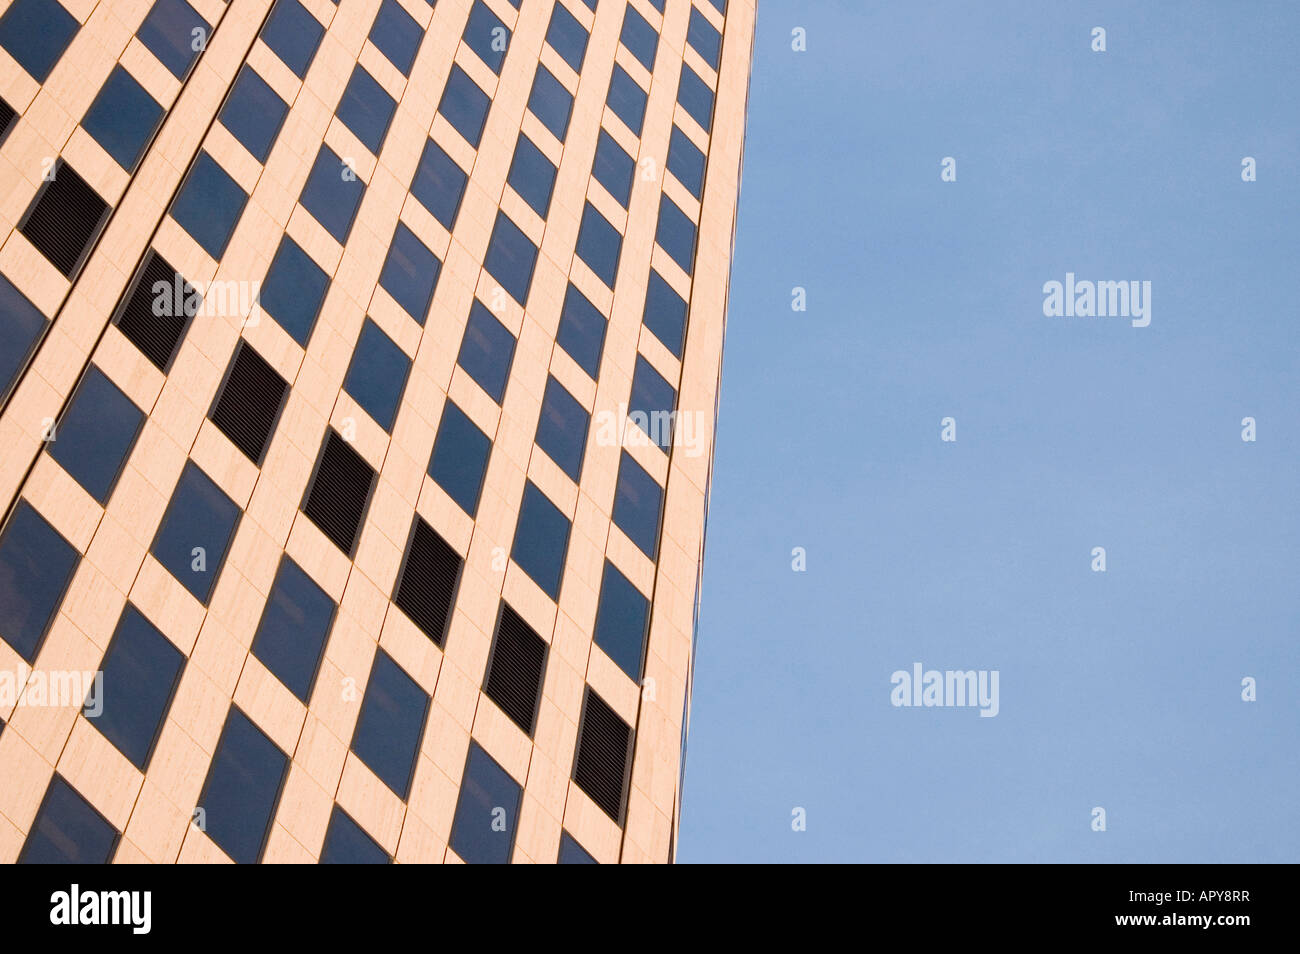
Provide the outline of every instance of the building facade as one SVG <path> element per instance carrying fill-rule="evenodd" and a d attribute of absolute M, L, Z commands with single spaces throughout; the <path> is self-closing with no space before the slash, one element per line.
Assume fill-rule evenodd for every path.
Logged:
<path fill-rule="evenodd" d="M 697 603 L 755 10 L 746 0 L 0 0 L 0 860 L 111 862 L 669 862 L 674 854 Z"/>

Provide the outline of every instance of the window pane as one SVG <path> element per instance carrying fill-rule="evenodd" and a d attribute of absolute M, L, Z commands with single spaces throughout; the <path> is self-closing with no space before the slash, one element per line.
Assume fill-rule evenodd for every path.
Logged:
<path fill-rule="evenodd" d="M 656 241 L 688 275 L 692 275 L 696 233 L 695 224 L 665 195 L 661 197 L 658 223 L 656 231 Z"/>
<path fill-rule="evenodd" d="M 4 276 L 0 274 L 0 402 L 7 397 L 9 390 L 45 325 L 45 316 Z"/>
<path fill-rule="evenodd" d="M 450 847 L 468 864 L 508 864 L 511 858 L 521 799 L 521 786 L 471 738 L 467 761 L 452 828 Z"/>
<path fill-rule="evenodd" d="M 408 78 L 424 32 L 416 20 L 408 14 L 397 0 L 383 0 L 369 35 L 371 42 Z"/>
<path fill-rule="evenodd" d="M 209 25 L 190 5 L 182 0 L 157 0 L 137 32 L 137 38 L 178 78 L 184 78 L 210 36 Z"/>
<path fill-rule="evenodd" d="M 525 488 L 512 548 L 511 557 L 553 600 L 558 600 L 570 528 L 569 519 L 529 480 Z"/>
<path fill-rule="evenodd" d="M 367 686 L 351 747 L 352 751 L 391 789 L 404 801 L 407 797 L 429 703 L 429 695 L 381 649 L 376 656 Z"/>
<path fill-rule="evenodd" d="M 578 844 L 576 840 L 566 831 L 562 831 L 561 841 L 558 860 L 558 864 L 597 864 L 596 860 Z"/>
<path fill-rule="evenodd" d="M 171 215 L 212 258 L 221 259 L 248 197 L 232 177 L 206 152 L 201 152 L 171 208 Z"/>
<path fill-rule="evenodd" d="M 256 72 L 248 66 L 244 66 L 220 115 L 220 123 L 260 162 L 265 162 L 287 114 L 288 106 Z"/>
<path fill-rule="evenodd" d="M 278 0 L 269 18 L 262 30 L 261 38 L 293 72 L 300 79 L 305 76 L 323 35 L 325 29 L 317 19 L 296 0 Z"/>
<path fill-rule="evenodd" d="M 371 319 L 366 318 L 344 384 L 345 391 L 386 431 L 391 429 L 412 361 Z"/>
<path fill-rule="evenodd" d="M 589 415 L 581 403 L 559 384 L 554 378 L 550 377 L 547 382 L 542 404 L 536 438 L 536 442 L 575 482 L 579 481 L 587 437 Z"/>
<path fill-rule="evenodd" d="M 330 283 L 329 276 L 287 234 L 282 239 L 260 291 L 259 304 L 305 349 Z"/>
<path fill-rule="evenodd" d="M 50 621 L 58 607 L 78 561 L 78 552 L 24 500 L 20 500 L 0 537 L 0 635 L 28 664 L 35 661 Z"/>
<path fill-rule="evenodd" d="M 607 322 L 604 315 L 573 285 L 569 283 L 563 305 L 556 341 L 593 380 L 597 379 Z"/>
<path fill-rule="evenodd" d="M 463 36 L 464 41 L 496 74 L 500 75 L 511 35 L 501 20 L 480 0 L 476 0 L 469 17 Z"/>
<path fill-rule="evenodd" d="M 429 467 L 429 474 L 468 515 L 475 516 L 492 442 L 455 404 L 448 400 L 445 405 Z"/>
<path fill-rule="evenodd" d="M 83 119 L 82 126 L 109 154 L 117 163 L 129 172 L 134 171 L 148 142 L 163 116 L 163 109 L 126 70 L 117 65 L 113 70 Z"/>
<path fill-rule="evenodd" d="M 240 513 L 238 506 L 201 470 L 192 461 L 187 463 L 154 540 L 150 551 L 163 567 L 203 604 L 207 605 L 222 565 Z"/>
<path fill-rule="evenodd" d="M 372 838 L 336 804 L 333 809 L 320 858 L 321 864 L 387 864 L 392 861 L 383 848 Z"/>
<path fill-rule="evenodd" d="M 501 403 L 508 378 L 516 342 L 514 336 L 476 298 L 472 306 L 457 362 L 493 399 L 497 404 Z"/>
<path fill-rule="evenodd" d="M 366 187 L 351 168 L 344 163 L 328 146 L 322 146 L 300 196 L 300 203 L 340 244 L 345 244 Z"/>
<path fill-rule="evenodd" d="M 537 255 L 537 249 L 523 232 L 503 213 L 499 211 L 484 261 L 484 267 L 520 305 L 526 303 Z"/>
<path fill-rule="evenodd" d="M 375 79 L 361 66 L 356 66 L 346 87 L 336 110 L 336 115 L 358 138 L 376 156 L 380 151 L 396 106 L 395 102 Z"/>
<path fill-rule="evenodd" d="M 676 357 L 681 358 L 687 317 L 687 304 L 653 268 L 650 273 L 643 321 L 645 325 Z"/>
<path fill-rule="evenodd" d="M 252 653 L 302 702 L 308 702 L 335 610 L 334 601 L 288 556 L 282 558 L 271 591 L 252 645 Z"/>
<path fill-rule="evenodd" d="M 584 261 L 606 285 L 612 288 L 615 282 L 620 254 L 622 237 L 614 227 L 588 202 L 585 206 L 579 232 L 576 250 L 578 257 Z"/>
<path fill-rule="evenodd" d="M 438 110 L 471 145 L 477 148 L 480 142 L 491 100 L 458 65 L 454 64 L 442 97 Z"/>
<path fill-rule="evenodd" d="M 273 819 L 288 761 L 284 753 L 240 710 L 231 706 L 198 804 L 207 834 L 235 862 L 243 864 L 255 863 L 259 860 Z"/>
<path fill-rule="evenodd" d="M 536 146 L 524 135 L 519 135 L 508 177 L 508 184 L 544 219 L 548 212 L 557 169 Z"/>
<path fill-rule="evenodd" d="M 682 65 L 678 93 L 678 101 L 706 132 L 710 131 L 713 105 L 713 92 L 686 64 Z"/>
<path fill-rule="evenodd" d="M 720 66 L 721 34 L 705 17 L 698 8 L 692 8 L 687 37 L 688 42 L 715 71 Z"/>
<path fill-rule="evenodd" d="M 555 3 L 546 36 L 546 42 L 553 47 L 575 72 L 581 72 L 588 36 L 587 32 L 571 13 L 560 3 Z"/>
<path fill-rule="evenodd" d="M 652 560 L 657 559 L 659 524 L 663 492 L 655 480 L 624 450 L 620 463 L 613 514 L 614 523 Z"/>
<path fill-rule="evenodd" d="M 54 0 L 15 0 L 0 18 L 0 45 L 39 83 L 44 83 L 80 27 L 77 20 Z"/>
<path fill-rule="evenodd" d="M 634 161 L 603 128 L 599 136 L 593 167 L 593 175 L 610 193 L 624 209 L 628 208 L 633 183 Z"/>
<path fill-rule="evenodd" d="M 649 618 L 649 601 L 612 563 L 606 560 L 601 585 L 593 640 L 635 683 L 641 680 L 645 639 Z"/>
<path fill-rule="evenodd" d="M 705 165 L 705 156 L 678 127 L 674 126 L 671 136 L 667 164 L 669 171 L 698 199 L 702 198 L 702 193 Z"/>
<path fill-rule="evenodd" d="M 144 418 L 142 411 L 95 366 L 91 365 L 76 389 L 68 408 L 54 430 L 54 440 L 45 444 L 49 454 L 100 504 L 106 503 Z"/>
<path fill-rule="evenodd" d="M 659 37 L 651 25 L 629 3 L 625 13 L 620 38 L 620 42 L 649 70 L 653 72 L 654 61 Z"/>
<path fill-rule="evenodd" d="M 608 92 L 607 103 L 614 112 L 637 136 L 641 135 L 647 99 L 647 93 L 616 63 Z"/>
<path fill-rule="evenodd" d="M 410 188 L 411 194 L 448 230 L 452 229 L 468 177 L 434 140 L 429 139 L 426 143 L 420 162 Z"/>
<path fill-rule="evenodd" d="M 19 858 L 20 863 L 43 864 L 73 863 L 78 864 L 105 864 L 110 861 L 117 841 L 118 832 L 93 806 L 60 776 L 55 774 L 48 788 Z"/>
<path fill-rule="evenodd" d="M 667 451 L 671 445 L 676 396 L 675 389 L 642 355 L 638 354 L 635 367 L 628 412 L 632 421 L 663 450 Z"/>
<path fill-rule="evenodd" d="M 529 109 L 562 143 L 565 138 L 573 101 L 572 95 L 544 66 L 538 65 L 528 104 Z"/>
<path fill-rule="evenodd" d="M 437 258 L 415 235 L 407 226 L 399 221 L 394 233 L 380 278 L 380 284 L 409 315 L 423 326 L 435 288 L 441 265 Z"/>

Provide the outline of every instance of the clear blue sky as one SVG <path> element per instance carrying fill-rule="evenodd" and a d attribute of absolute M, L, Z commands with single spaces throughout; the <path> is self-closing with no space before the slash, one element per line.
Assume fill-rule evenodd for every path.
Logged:
<path fill-rule="evenodd" d="M 713 483 L 679 861 L 871 861 L 1300 862 L 1300 226 L 1300 6 L 1292 2 L 1208 3 L 885 2 L 760 0 Z M 890 674 L 920 661 L 928 668 L 1000 671 L 1000 712 L 892 707 Z M 1070 271 L 1082 279 L 1152 281 L 1152 321 L 1044 317 L 1042 285 Z M 791 287 L 807 288 L 808 311 L 791 311 Z M 939 181 L 944 156 L 957 158 L 957 182 Z M 940 442 L 940 420 L 957 419 L 957 442 Z M 1092 27 L 1107 29 L 1107 53 L 1090 50 Z M 807 548 L 807 572 L 791 571 L 791 548 Z M 1092 547 L 1106 547 L 1107 572 L 1091 572 Z M 790 51 L 790 30 L 807 29 L 807 52 Z M 1244 676 L 1258 680 L 1258 702 L 1240 700 Z M 1258 182 L 1241 181 L 1242 157 L 1256 158 Z M 1244 416 L 1257 418 L 1258 441 L 1240 440 Z M 1107 832 L 1091 831 L 1092 807 L 1106 808 Z M 793 807 L 807 809 L 807 831 L 791 831 Z"/>

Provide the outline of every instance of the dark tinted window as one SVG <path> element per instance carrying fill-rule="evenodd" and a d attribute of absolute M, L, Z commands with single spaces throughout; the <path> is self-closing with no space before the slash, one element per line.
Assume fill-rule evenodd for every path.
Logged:
<path fill-rule="evenodd" d="M 288 106 L 260 76 L 248 66 L 244 66 L 219 117 L 222 124 L 259 162 L 265 162 L 287 114 Z"/>
<path fill-rule="evenodd" d="M 625 450 L 620 462 L 613 513 L 613 521 L 652 561 L 657 558 L 660 513 L 662 506 L 663 491 L 655 481 Z"/>
<path fill-rule="evenodd" d="M 530 737 L 534 734 L 545 669 L 548 646 L 544 639 L 511 607 L 503 599 L 498 617 L 488 662 L 483 691 L 522 731 Z"/>
<path fill-rule="evenodd" d="M 198 804 L 205 831 L 222 850 L 237 863 L 254 863 L 259 860 L 272 822 L 288 760 L 284 753 L 238 709 L 231 706 Z"/>
<path fill-rule="evenodd" d="M 543 66 L 539 64 L 529 98 L 528 108 L 562 143 L 565 138 L 573 101 L 572 94 Z"/>
<path fill-rule="evenodd" d="M 354 448 L 331 428 L 326 435 L 317 465 L 302 506 L 302 511 L 344 554 L 352 555 L 375 481 L 376 473 Z"/>
<path fill-rule="evenodd" d="M 300 203 L 340 244 L 345 244 L 366 187 L 351 168 L 344 163 L 328 146 L 322 146 L 300 196 Z"/>
<path fill-rule="evenodd" d="M 27 501 L 19 500 L 8 523 L 0 534 L 0 635 L 28 664 L 35 661 L 49 624 L 60 603 L 78 561 L 78 553 Z"/>
<path fill-rule="evenodd" d="M 606 285 L 612 288 L 615 282 L 620 254 L 622 236 L 588 201 L 585 205 L 576 246 L 577 255 L 585 262 Z"/>
<path fill-rule="evenodd" d="M 522 790 L 520 785 L 471 738 L 468 756 L 451 833 L 450 848 L 469 864 L 506 864 L 510 862 L 517 825 Z"/>
<path fill-rule="evenodd" d="M 588 687 L 585 696 L 572 779 L 613 820 L 621 826 L 624 820 L 632 743 L 631 727 L 596 693 Z"/>
<path fill-rule="evenodd" d="M 678 127 L 674 126 L 672 130 L 667 162 L 668 169 L 691 193 L 697 199 L 701 199 L 705 166 L 705 156 Z"/>
<path fill-rule="evenodd" d="M 612 563 L 606 560 L 601 585 L 593 641 L 634 681 L 639 683 L 642 677 L 644 647 L 649 617 L 649 601 Z"/>
<path fill-rule="evenodd" d="M 82 266 L 110 211 L 106 201 L 67 163 L 60 158 L 52 168 L 49 180 L 44 183 L 20 221 L 19 230 L 65 277 L 73 278 Z"/>
<path fill-rule="evenodd" d="M 653 268 L 650 272 L 643 323 L 676 357 L 681 358 L 687 317 L 687 304 Z"/>
<path fill-rule="evenodd" d="M 571 283 L 567 288 L 556 338 L 557 342 L 591 378 L 597 379 L 607 323 L 605 316 Z"/>
<path fill-rule="evenodd" d="M 440 270 L 441 264 L 434 255 L 407 226 L 398 222 L 380 277 L 380 284 L 408 314 L 421 324 L 424 323 Z"/>
<path fill-rule="evenodd" d="M 318 315 L 330 282 L 329 276 L 287 234 L 282 239 L 260 291 L 259 303 L 289 334 L 292 338 L 305 348 Z"/>
<path fill-rule="evenodd" d="M 476 0 L 470 14 L 463 36 L 464 41 L 496 74 L 500 75 L 511 35 L 501 20 L 480 0 Z"/>
<path fill-rule="evenodd" d="M 593 175 L 610 193 L 625 210 L 628 206 L 633 183 L 634 161 L 603 128 L 600 133 L 593 165 Z"/>
<path fill-rule="evenodd" d="M 499 405 L 502 400 L 513 358 L 516 341 L 510 331 L 476 298 L 472 306 L 458 357 L 458 363 Z"/>
<path fill-rule="evenodd" d="M 371 417 L 386 431 L 391 429 L 411 365 L 411 359 L 368 317 L 364 323 L 343 387 Z"/>
<path fill-rule="evenodd" d="M 520 133 L 508 176 L 508 184 L 544 219 L 548 212 L 557 169 L 536 146 L 524 135 Z"/>
<path fill-rule="evenodd" d="M 550 376 L 545 389 L 535 441 L 575 482 L 579 481 L 588 430 L 589 416 L 582 404 L 560 385 L 556 379 Z"/>
<path fill-rule="evenodd" d="M 125 69 L 117 65 L 109 76 L 82 121 L 82 126 L 109 154 L 117 163 L 129 172 L 134 170 L 143 154 L 144 148 L 157 127 L 163 115 L 163 109 Z"/>
<path fill-rule="evenodd" d="M 153 365 L 166 373 L 192 317 L 201 303 L 201 295 L 155 250 L 149 249 L 127 292 L 120 301 L 113 320 L 122 334 L 138 348 Z"/>
<path fill-rule="evenodd" d="M 567 831 L 562 831 L 558 860 L 558 864 L 597 864 L 596 860 L 587 852 L 578 843 Z"/>
<path fill-rule="evenodd" d="M 240 511 L 237 505 L 201 470 L 192 462 L 187 462 L 152 545 L 151 553 L 182 585 L 204 605 L 208 602 L 234 532 Z"/>
<path fill-rule="evenodd" d="M 530 480 L 526 483 L 510 557 L 554 600 L 558 600 L 570 528 L 570 520 Z"/>
<path fill-rule="evenodd" d="M 658 223 L 656 231 L 656 241 L 687 274 L 692 274 L 696 234 L 695 223 L 665 195 L 661 197 Z"/>
<path fill-rule="evenodd" d="M 620 39 L 621 43 L 649 70 L 653 71 L 654 60 L 659 36 L 646 20 L 629 4 L 625 12 Z"/>
<path fill-rule="evenodd" d="M 404 800 L 408 794 L 430 697 L 381 649 L 377 654 L 371 672 L 351 746 L 353 752 L 391 789 Z"/>
<path fill-rule="evenodd" d="M 581 72 L 588 36 L 587 32 L 562 3 L 557 2 L 554 7 L 546 36 L 546 42 L 553 47 L 575 72 Z"/>
<path fill-rule="evenodd" d="M 628 411 L 630 419 L 648 435 L 661 449 L 668 450 L 671 444 L 673 419 L 676 402 L 676 393 L 674 388 L 643 356 L 638 354 L 635 367 Z"/>
<path fill-rule="evenodd" d="M 293 560 L 285 556 L 281 560 L 271 591 L 252 645 L 252 653 L 302 702 L 307 703 L 335 612 L 335 603 Z"/>
<path fill-rule="evenodd" d="M 13 383 L 45 325 L 45 316 L 4 276 L 0 274 L 0 403 L 6 398 Z"/>
<path fill-rule="evenodd" d="M 720 66 L 721 34 L 705 17 L 698 8 L 692 8 L 687 37 L 688 42 L 715 71 Z"/>
<path fill-rule="evenodd" d="M 19 64 L 40 83 L 44 83 L 55 65 L 79 29 L 78 21 L 55 0 L 15 0 L 0 18 L 0 44 Z"/>
<path fill-rule="evenodd" d="M 54 430 L 54 439 L 45 445 L 49 453 L 99 504 L 105 504 L 144 419 L 144 413 L 92 363 L 88 368 L 77 388 L 67 409 Z"/>
<path fill-rule="evenodd" d="M 395 101 L 371 75 L 361 66 L 356 66 L 345 89 L 336 111 L 337 116 L 361 141 L 372 153 L 379 154 L 396 106 Z"/>
<path fill-rule="evenodd" d="M 459 66 L 453 66 L 439 106 L 439 111 L 468 142 L 477 149 L 480 142 L 491 100 Z"/>
<path fill-rule="evenodd" d="M 209 413 L 209 418 L 236 447 L 256 465 L 261 466 L 270 439 L 288 391 L 288 383 L 246 340 L 240 339 L 217 399 Z"/>
<path fill-rule="evenodd" d="M 182 0 L 157 0 L 137 32 L 137 38 L 178 78 L 184 78 L 204 47 L 210 35 L 209 25 L 190 5 Z"/>
<path fill-rule="evenodd" d="M 438 646 L 443 646 L 463 563 L 459 554 L 419 516 L 414 519 L 408 545 L 393 596 L 393 602 Z"/>
<path fill-rule="evenodd" d="M 261 33 L 261 38 L 300 79 L 304 77 L 319 45 L 325 29 L 312 14 L 296 0 L 278 0 Z"/>
<path fill-rule="evenodd" d="M 711 128 L 711 122 L 713 103 L 713 94 L 711 89 L 684 63 L 681 69 L 677 100 L 707 133 Z"/>
<path fill-rule="evenodd" d="M 377 15 L 369 35 L 371 42 L 405 75 L 409 75 L 423 35 L 423 31 L 416 20 L 410 16 L 396 0 L 384 0 Z"/>
<path fill-rule="evenodd" d="M 392 861 L 383 848 L 372 838 L 336 804 L 332 812 L 320 858 L 321 864 L 387 864 Z"/>
<path fill-rule="evenodd" d="M 504 213 L 498 213 L 484 261 L 484 267 L 518 303 L 525 304 L 527 299 L 537 255 L 537 249 L 528 238 Z"/>
<path fill-rule="evenodd" d="M 647 99 L 647 93 L 619 65 L 615 64 L 608 93 L 607 104 L 614 112 L 637 136 L 641 135 Z"/>
<path fill-rule="evenodd" d="M 170 215 L 215 259 L 221 259 L 248 197 L 233 178 L 206 152 L 201 152 L 172 206 Z"/>
<path fill-rule="evenodd" d="M 430 463 L 428 473 L 468 515 L 475 516 L 492 442 L 455 404 L 448 400 L 445 404 Z"/>
<path fill-rule="evenodd" d="M 434 140 L 429 139 L 426 143 L 420 162 L 410 188 L 411 193 L 448 231 L 452 228 L 468 177 Z"/>
<path fill-rule="evenodd" d="M 115 828 L 60 776 L 55 774 L 47 790 L 20 856 L 19 863 L 46 864 L 70 863 L 83 864 L 107 864 L 111 859 L 119 835 Z"/>

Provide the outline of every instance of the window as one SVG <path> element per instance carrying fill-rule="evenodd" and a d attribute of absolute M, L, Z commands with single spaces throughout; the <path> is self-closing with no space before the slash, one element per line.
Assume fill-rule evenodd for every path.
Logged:
<path fill-rule="evenodd" d="M 607 322 L 604 315 L 573 285 L 569 283 L 565 296 L 556 341 L 593 380 L 597 379 Z"/>
<path fill-rule="evenodd" d="M 20 499 L 0 536 L 0 636 L 29 664 L 35 662 L 50 623 L 59 605 L 79 559 L 78 551 L 67 541 L 25 500 Z"/>
<path fill-rule="evenodd" d="M 288 106 L 253 68 L 244 65 L 218 118 L 221 123 L 259 162 L 265 162 L 287 114 Z"/>
<path fill-rule="evenodd" d="M 562 3 L 555 3 L 546 36 L 546 41 L 566 62 L 576 72 L 580 73 L 588 40 L 587 32 Z"/>
<path fill-rule="evenodd" d="M 613 516 L 614 523 L 652 560 L 657 559 L 660 512 L 662 505 L 663 491 L 655 481 L 625 450 L 621 459 L 617 482 Z"/>
<path fill-rule="evenodd" d="M 397 103 L 365 69 L 358 65 L 354 69 L 336 110 L 336 115 L 373 154 L 379 154 Z"/>
<path fill-rule="evenodd" d="M 522 794 L 521 786 L 471 738 L 467 760 L 456 809 L 449 844 L 459 857 L 470 864 L 509 864 L 512 854 Z"/>
<path fill-rule="evenodd" d="M 713 91 L 684 63 L 681 69 L 677 100 L 692 118 L 694 118 L 706 132 L 710 132 L 713 106 Z"/>
<path fill-rule="evenodd" d="M 102 685 L 83 708 L 83 714 L 134 766 L 145 771 L 175 691 L 185 660 L 184 654 L 129 602 L 119 621 L 102 664 Z"/>
<path fill-rule="evenodd" d="M 261 32 L 261 40 L 301 79 L 305 76 L 324 33 L 324 26 L 297 0 L 278 0 Z"/>
<path fill-rule="evenodd" d="M 562 830 L 559 854 L 557 864 L 594 864 L 598 863 L 568 832 Z"/>
<path fill-rule="evenodd" d="M 397 0 L 383 0 L 369 35 L 370 41 L 408 78 L 424 32 L 416 20 L 408 14 Z"/>
<path fill-rule="evenodd" d="M 429 475 L 471 517 L 475 516 L 492 442 L 455 404 L 448 400 L 445 404 L 428 470 Z"/>
<path fill-rule="evenodd" d="M 368 317 L 364 322 L 344 383 L 344 390 L 386 431 L 390 431 L 399 405 L 411 364 L 410 358 Z"/>
<path fill-rule="evenodd" d="M 490 105 L 490 99 L 459 66 L 454 64 L 440 103 L 438 110 L 476 150 L 480 143 Z"/>
<path fill-rule="evenodd" d="M 547 656 L 547 643 L 508 604 L 502 601 L 488 661 L 483 691 L 530 738 L 534 733 Z"/>
<path fill-rule="evenodd" d="M 537 255 L 537 249 L 523 232 L 503 213 L 498 213 L 484 261 L 484 267 L 520 305 L 526 303 Z"/>
<path fill-rule="evenodd" d="M 643 320 L 645 325 L 677 358 L 681 359 L 687 318 L 687 304 L 653 268 L 650 272 Z"/>
<path fill-rule="evenodd" d="M 323 303 L 330 281 L 329 277 L 302 248 L 286 235 L 282 238 L 260 290 L 259 305 L 272 316 L 298 344 L 305 348 Z"/>
<path fill-rule="evenodd" d="M 199 293 L 154 250 L 150 249 L 132 284 L 120 303 L 114 318 L 117 327 L 156 367 L 166 373 L 189 323 L 201 303 Z"/>
<path fill-rule="evenodd" d="M 164 110 L 125 69 L 116 65 L 84 117 L 81 124 L 87 133 L 98 142 L 119 165 L 129 172 L 133 172 L 142 157 L 145 147 L 161 120 Z"/>
<path fill-rule="evenodd" d="M 236 527 L 240 512 L 238 506 L 191 460 L 186 464 L 163 519 L 153 541 L 150 552 L 201 604 L 207 605 Z"/>
<path fill-rule="evenodd" d="M 557 169 L 547 158 L 522 132 L 518 138 L 508 177 L 508 183 L 542 219 L 547 216 Z"/>
<path fill-rule="evenodd" d="M 647 70 L 653 71 L 659 36 L 650 24 L 629 4 L 626 9 L 619 40 Z"/>
<path fill-rule="evenodd" d="M 458 553 L 418 515 L 413 522 L 411 535 L 393 597 L 394 604 L 405 613 L 418 628 L 440 647 L 444 645 L 463 562 Z"/>
<path fill-rule="evenodd" d="M 698 8 L 693 7 L 688 28 L 687 41 L 715 71 L 719 69 L 722 37 L 720 32 L 708 21 Z"/>
<path fill-rule="evenodd" d="M 280 562 L 273 585 L 252 644 L 252 652 L 303 704 L 308 702 L 336 608 L 330 597 L 290 557 L 284 556 Z"/>
<path fill-rule="evenodd" d="M 710 3 L 721 13 L 725 15 L 727 3 L 726 0 L 710 0 Z M 652 0 L 652 2 L 658 2 L 662 3 L 662 0 Z"/>
<path fill-rule="evenodd" d="M 558 140 L 564 142 L 573 102 L 573 96 L 545 67 L 539 64 L 531 90 L 528 105 L 529 109 Z"/>
<path fill-rule="evenodd" d="M 457 360 L 459 364 L 487 393 L 499 405 L 502 401 L 512 362 L 516 342 L 514 336 L 476 298 L 473 303 Z"/>
<path fill-rule="evenodd" d="M 6 140 L 9 133 L 16 124 L 18 117 L 17 111 L 6 101 L 0 97 L 0 145 Z"/>
<path fill-rule="evenodd" d="M 106 503 L 143 421 L 144 413 L 92 363 L 87 369 L 76 389 L 66 410 L 53 431 L 53 440 L 45 445 L 49 454 L 101 505 Z"/>
<path fill-rule="evenodd" d="M 597 693 L 587 686 L 584 702 L 572 780 L 611 818 L 619 825 L 623 824 L 627 788 L 631 765 L 632 743 L 632 730 Z"/>
<path fill-rule="evenodd" d="M 577 241 L 576 253 L 606 285 L 612 288 L 615 282 L 620 254 L 622 237 L 614 227 L 602 217 L 590 203 L 586 201 Z"/>
<path fill-rule="evenodd" d="M 501 20 L 480 0 L 476 0 L 470 14 L 462 39 L 493 72 L 500 75 L 511 35 Z"/>
<path fill-rule="evenodd" d="M 666 0 L 649 0 L 652 7 L 662 14 L 665 10 Z"/>
<path fill-rule="evenodd" d="M 320 864 L 389 864 L 391 860 L 386 851 L 336 804 L 332 812 L 320 858 Z"/>
<path fill-rule="evenodd" d="M 303 207 L 341 244 L 345 244 L 366 187 L 352 169 L 346 164 L 327 146 L 322 145 L 299 200 Z"/>
<path fill-rule="evenodd" d="M 674 126 L 672 130 L 667 162 L 668 169 L 690 192 L 697 199 L 701 199 L 705 167 L 705 156 L 678 127 Z"/>
<path fill-rule="evenodd" d="M 46 792 L 18 860 L 22 863 L 41 864 L 107 864 L 111 859 L 120 833 L 97 810 L 59 775 L 55 774 Z"/>
<path fill-rule="evenodd" d="M 375 472 L 346 440 L 331 429 L 327 434 L 302 506 L 302 512 L 341 550 L 351 558 L 375 482 Z"/>
<path fill-rule="evenodd" d="M 403 800 L 407 799 L 430 699 L 427 693 L 381 649 L 375 657 L 350 749 L 391 789 Z"/>
<path fill-rule="evenodd" d="M 73 278 L 84 262 L 109 215 L 109 205 L 61 158 L 52 168 L 51 179 L 45 182 L 20 222 L 19 231 L 66 277 Z"/>
<path fill-rule="evenodd" d="M 172 216 L 213 259 L 221 259 L 248 197 L 237 183 L 205 150 L 199 154 L 170 210 Z"/>
<path fill-rule="evenodd" d="M 13 383 L 35 345 L 46 324 L 45 316 L 4 276 L 0 274 L 0 404 L 6 399 Z"/>
<path fill-rule="evenodd" d="M 647 94 L 619 65 L 615 64 L 607 97 L 607 104 L 613 111 L 629 128 L 637 136 L 641 135 L 647 99 Z"/>
<path fill-rule="evenodd" d="M 258 466 L 262 464 L 270 437 L 284 404 L 290 385 L 245 340 L 241 339 L 209 416 L 218 429 L 230 439 L 241 452 Z"/>
<path fill-rule="evenodd" d="M 0 45 L 39 83 L 43 84 L 79 29 L 78 21 L 55 0 L 15 0 L 0 18 Z"/>
<path fill-rule="evenodd" d="M 579 481 L 588 430 L 589 416 L 582 404 L 560 385 L 555 378 L 549 376 L 544 394 L 535 441 L 560 467 L 575 482 Z"/>
<path fill-rule="evenodd" d="M 529 480 L 525 487 L 510 558 L 554 600 L 558 600 L 570 529 L 570 520 Z"/>
<path fill-rule="evenodd" d="M 642 678 L 645 641 L 649 619 L 649 601 L 612 563 L 605 560 L 593 638 L 595 643 L 638 685 Z"/>
<path fill-rule="evenodd" d="M 688 275 L 692 275 L 696 234 L 695 224 L 666 195 L 662 195 L 656 232 L 656 241 Z"/>
<path fill-rule="evenodd" d="M 410 187 L 411 194 L 448 230 L 452 229 L 467 181 L 467 176 L 460 168 L 434 140 L 429 139 L 426 143 L 420 162 Z"/>
<path fill-rule="evenodd" d="M 415 235 L 407 226 L 399 221 L 396 227 L 380 277 L 380 284 L 409 315 L 423 326 L 435 288 L 441 265 L 437 258 Z"/>
<path fill-rule="evenodd" d="M 601 128 L 593 165 L 593 175 L 619 203 L 624 209 L 628 208 L 632 189 L 635 164 L 633 159 L 624 151 L 607 131 Z M 633 8 L 629 6 L 630 13 Z"/>
<path fill-rule="evenodd" d="M 268 835 L 288 765 L 287 756 L 238 708 L 231 706 L 197 806 L 201 810 L 207 835 L 236 863 L 249 864 L 259 860 Z"/>
<path fill-rule="evenodd" d="M 638 353 L 634 372 L 628 413 L 632 421 L 663 450 L 667 451 L 671 446 L 676 400 L 675 388 L 642 356 Z"/>

